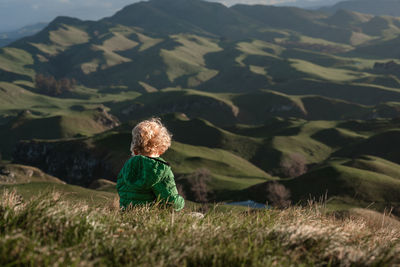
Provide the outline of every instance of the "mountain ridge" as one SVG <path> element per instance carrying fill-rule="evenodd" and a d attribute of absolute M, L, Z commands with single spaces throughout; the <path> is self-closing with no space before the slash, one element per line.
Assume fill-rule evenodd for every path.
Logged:
<path fill-rule="evenodd" d="M 347 1 L 343 1 L 336 4 L 330 7 L 324 7 L 319 10 L 334 12 L 340 9 L 345 9 L 358 12 L 377 15 L 400 16 L 400 1 L 398 0 L 351 0 Z"/>

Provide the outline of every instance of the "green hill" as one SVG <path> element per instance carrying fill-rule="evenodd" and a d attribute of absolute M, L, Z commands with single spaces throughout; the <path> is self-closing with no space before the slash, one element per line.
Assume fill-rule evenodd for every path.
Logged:
<path fill-rule="evenodd" d="M 203 127 L 206 122 L 193 120 L 186 122 L 172 121 L 166 123 L 176 137 L 172 146 L 164 156 L 166 160 L 171 162 L 174 172 L 178 175 L 190 174 L 197 169 L 205 169 L 209 170 L 213 178 L 211 182 L 214 189 L 231 188 L 243 188 L 271 178 L 269 174 L 247 161 L 246 159 L 251 158 L 260 142 L 226 132 L 211 125 Z M 129 146 L 131 137 L 130 130 L 114 130 L 97 135 L 92 138 L 82 138 L 73 140 L 39 141 L 33 141 L 20 143 L 14 156 L 14 160 L 25 164 L 32 164 L 61 178 L 69 183 L 88 186 L 96 179 L 105 178 L 111 180 L 115 179 L 124 162 L 130 157 Z M 196 139 L 187 129 L 194 131 L 200 129 L 204 131 L 202 139 Z M 240 147 L 235 145 L 240 140 L 246 142 Z M 253 151 L 246 143 L 253 144 Z M 25 156 L 29 150 L 30 156 Z"/>
<path fill-rule="evenodd" d="M 10 157 L 15 146 L 18 141 L 32 138 L 45 139 L 55 139 L 76 137 L 83 136 L 88 136 L 99 133 L 119 125 L 119 120 L 107 113 L 107 111 L 101 107 L 98 108 L 93 110 L 81 110 L 77 112 L 72 112 L 67 115 L 46 116 L 34 115 L 28 110 L 22 112 L 17 116 L 9 121 L 0 128 L 1 150 L 2 153 L 5 158 L 10 158 Z"/>
<path fill-rule="evenodd" d="M 341 159 L 334 159 L 325 164 L 315 168 L 303 175 L 292 179 L 278 181 L 289 190 L 292 202 L 296 203 L 310 199 L 320 200 L 321 199 L 326 199 L 331 208 L 341 210 L 353 206 L 364 207 L 368 206 L 374 209 L 382 211 L 386 208 L 395 207 L 399 205 L 400 199 L 398 193 L 400 189 L 400 182 L 398 176 L 399 165 L 395 165 L 380 158 L 374 157 L 364 157 L 351 160 Z M 268 201 L 268 193 L 267 189 L 270 183 L 264 183 L 249 188 L 233 194 L 243 199 L 252 197 L 252 199 L 262 203 Z"/>
<path fill-rule="evenodd" d="M 381 42 L 379 42 L 364 46 L 358 48 L 353 52 L 364 55 L 371 57 L 380 58 L 385 58 L 390 59 L 395 58 L 399 58 L 400 54 L 399 48 L 400 38 L 396 37 L 396 38 L 391 39 Z"/>
<path fill-rule="evenodd" d="M 380 157 L 400 164 L 400 157 L 398 150 L 396 149 L 399 141 L 399 136 L 400 132 L 397 128 L 396 130 L 392 130 L 386 131 L 382 133 L 377 134 L 361 142 L 348 147 L 344 148 L 336 153 L 336 155 L 350 157 L 362 155 L 372 155 Z"/>

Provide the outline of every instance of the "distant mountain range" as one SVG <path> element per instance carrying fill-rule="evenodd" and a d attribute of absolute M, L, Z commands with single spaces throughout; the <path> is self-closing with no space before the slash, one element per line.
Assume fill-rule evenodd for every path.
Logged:
<path fill-rule="evenodd" d="M 129 5 L 110 17 L 94 22 L 65 17 L 59 17 L 53 21 L 40 33 L 20 40 L 12 45 L 14 55 L 25 53 L 31 57 L 29 67 L 0 66 L 3 79 L 10 81 L 17 79 L 32 79 L 32 73 L 42 73 L 60 78 L 73 77 L 86 86 L 96 87 L 113 86 L 125 86 L 142 90 L 138 82 L 154 88 L 176 87 L 200 89 L 210 91 L 247 91 L 262 88 L 284 86 L 289 80 L 307 78 L 320 79 L 319 73 L 340 72 L 340 80 L 364 82 L 367 76 L 381 85 L 393 84 L 393 77 L 379 78 L 369 68 L 359 69 L 366 61 L 357 63 L 357 59 L 346 59 L 346 53 L 355 53 L 362 57 L 373 55 L 377 59 L 398 58 L 398 46 L 395 38 L 400 32 L 400 18 L 377 17 L 341 10 L 332 15 L 293 7 L 280 7 L 257 5 L 236 5 L 230 8 L 221 4 L 196 0 L 154 0 Z M 323 53 L 318 56 L 330 59 L 322 62 L 316 58 L 315 52 Z M 339 75 L 327 74 L 323 80 L 330 79 Z M 7 58 L 10 50 L 4 50 L 2 54 Z M 332 54 L 339 54 L 345 58 L 332 57 Z M 248 79 L 239 79 L 240 75 L 245 75 Z M 323 71 L 314 72 L 318 68 L 325 68 Z M 9 63 L 16 65 L 18 61 Z"/>

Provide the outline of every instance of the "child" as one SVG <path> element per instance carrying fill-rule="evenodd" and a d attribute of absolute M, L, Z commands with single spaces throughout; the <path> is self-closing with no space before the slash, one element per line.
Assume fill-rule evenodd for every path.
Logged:
<path fill-rule="evenodd" d="M 125 163 L 118 176 L 117 181 L 117 190 L 120 197 L 120 207 L 125 208 L 131 204 L 136 205 L 151 203 L 158 201 L 170 205 L 177 211 L 181 210 L 184 206 L 184 199 L 178 193 L 174 179 L 174 176 L 168 163 L 160 157 L 171 145 L 171 135 L 158 118 L 151 118 L 153 119 L 143 121 L 136 125 L 132 131 L 131 151 L 133 156 Z"/>

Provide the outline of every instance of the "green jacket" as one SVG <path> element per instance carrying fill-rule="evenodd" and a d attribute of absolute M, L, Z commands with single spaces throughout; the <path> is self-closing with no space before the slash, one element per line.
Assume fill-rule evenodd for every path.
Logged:
<path fill-rule="evenodd" d="M 158 199 L 162 202 L 171 204 L 176 211 L 181 210 L 184 206 L 184 199 L 178 193 L 174 179 L 174 176 L 168 163 L 161 158 L 152 158 L 140 155 L 133 156 L 125 163 L 118 176 L 117 181 L 117 189 L 120 199 L 120 206 L 124 208 L 130 204 L 135 205 L 145 204 L 154 202 Z"/>

